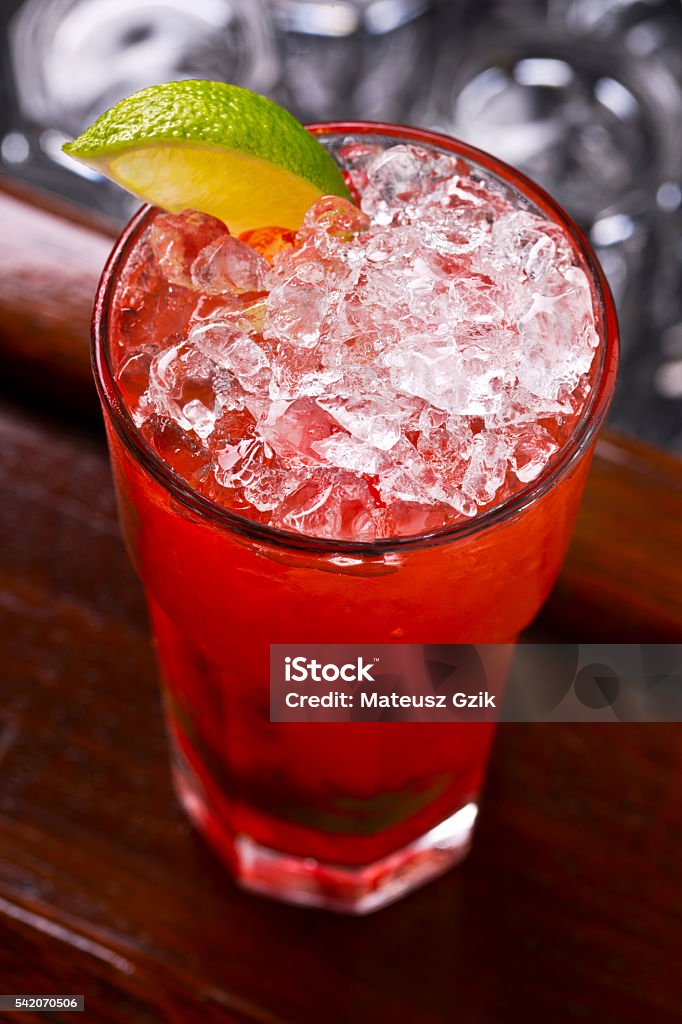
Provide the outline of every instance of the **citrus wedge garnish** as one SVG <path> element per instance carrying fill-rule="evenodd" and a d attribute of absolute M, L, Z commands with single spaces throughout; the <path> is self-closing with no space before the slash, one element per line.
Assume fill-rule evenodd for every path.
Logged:
<path fill-rule="evenodd" d="M 117 103 L 72 142 L 65 145 L 63 150 L 144 200 L 174 213 L 189 208 L 213 215 L 226 223 L 233 234 L 271 224 L 296 230 L 308 209 L 321 195 L 332 194 L 350 198 L 342 174 L 327 151 L 291 114 L 267 98 L 236 86 L 216 81 L 187 80 L 151 86 Z"/>

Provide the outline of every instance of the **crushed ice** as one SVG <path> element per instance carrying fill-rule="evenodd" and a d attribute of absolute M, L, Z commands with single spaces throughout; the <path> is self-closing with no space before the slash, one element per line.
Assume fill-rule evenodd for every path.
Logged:
<path fill-rule="evenodd" d="M 566 439 L 590 392 L 590 372 L 598 343 L 590 283 L 562 229 L 515 202 L 501 187 L 450 155 L 409 145 L 383 147 L 350 141 L 337 154 L 361 196 L 361 209 L 337 197 L 324 197 L 311 207 L 297 236 L 277 228 L 248 233 L 250 244 L 231 236 L 219 221 L 195 212 L 157 215 L 123 286 L 120 379 L 135 418 L 151 439 L 171 421 L 202 469 L 191 483 L 229 506 L 256 510 L 261 521 L 317 536 L 361 540 L 431 530 L 476 513 L 535 479 Z M 168 296 L 161 339 L 152 318 L 164 289 Z"/>

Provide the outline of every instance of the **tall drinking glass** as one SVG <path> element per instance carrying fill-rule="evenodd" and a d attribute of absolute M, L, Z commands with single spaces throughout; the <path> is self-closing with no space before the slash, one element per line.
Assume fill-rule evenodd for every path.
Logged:
<path fill-rule="evenodd" d="M 388 125 L 330 124 L 312 128 L 330 148 L 347 137 L 413 143 L 460 155 L 565 230 L 591 282 L 600 340 L 591 396 L 569 439 L 537 479 L 479 516 L 428 534 L 366 543 L 313 538 L 259 524 L 198 494 L 153 451 L 133 422 L 111 365 L 117 341 L 113 317 L 121 276 L 137 239 L 159 212 L 145 207 L 124 231 L 102 276 L 94 316 L 94 368 L 105 417 L 125 539 L 146 592 L 164 696 L 175 781 L 181 804 L 243 887 L 291 901 L 358 913 L 380 907 L 457 862 L 467 852 L 493 730 L 492 723 L 294 723 L 269 721 L 269 649 L 271 644 L 414 644 L 509 643 L 533 619 L 557 578 L 572 529 L 596 437 L 612 394 L 617 360 L 617 324 L 607 284 L 586 240 L 557 204 L 529 180 L 497 160 L 443 135 Z"/>

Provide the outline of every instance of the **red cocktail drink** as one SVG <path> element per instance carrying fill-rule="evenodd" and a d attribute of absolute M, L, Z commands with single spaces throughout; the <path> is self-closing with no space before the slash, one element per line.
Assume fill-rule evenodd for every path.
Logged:
<path fill-rule="evenodd" d="M 487 176 L 504 217 L 512 194 L 548 226 L 542 237 L 560 236 L 572 251 L 566 289 L 546 287 L 548 316 L 570 288 L 588 288 L 598 344 L 576 380 L 573 405 L 560 388 L 531 424 L 520 415 L 504 423 L 504 443 L 491 455 L 501 407 L 432 376 L 414 372 L 404 354 L 390 361 L 382 342 L 359 363 L 388 366 L 411 420 L 392 447 L 380 416 L 381 439 L 353 427 L 331 393 L 310 414 L 313 341 L 286 384 L 300 392 L 271 391 L 269 405 L 250 381 L 261 365 L 251 363 L 240 379 L 245 397 L 238 414 L 221 392 L 206 398 L 206 382 L 196 367 L 172 399 L 180 411 L 172 423 L 149 405 L 149 379 L 167 406 L 178 375 L 168 384 L 170 366 L 195 357 L 183 341 L 189 324 L 205 340 L 223 300 L 218 289 L 170 281 L 159 291 L 146 249 L 160 211 L 147 208 L 126 229 L 102 278 L 95 315 L 95 369 L 103 404 L 126 542 L 145 587 L 161 673 L 178 793 L 186 810 L 245 887 L 288 899 L 357 913 L 382 905 L 459 860 L 468 847 L 493 728 L 491 724 L 377 723 L 274 723 L 269 720 L 269 649 L 271 644 L 438 644 L 511 642 L 534 617 L 560 572 L 597 434 L 612 392 L 617 358 L 616 318 L 602 272 L 579 231 L 545 193 L 502 164 L 459 143 L 427 132 L 372 125 L 330 125 L 315 129 L 332 145 L 407 143 L 463 161 L 458 173 Z M 450 437 L 453 401 L 464 403 L 457 429 L 467 432 L 469 460 L 446 487 L 458 453 L 436 449 L 445 421 L 433 413 L 433 402 L 448 408 Z M 494 282 L 477 270 L 477 336 L 471 366 L 492 365 L 483 335 L 499 325 L 487 304 Z M 434 501 L 412 495 L 389 456 L 396 443 L 419 454 L 422 489 L 431 466 Z M 263 345 L 262 292 L 242 288 L 219 316 L 249 318 L 248 340 Z M 468 247 L 453 234 L 435 241 L 438 281 L 467 274 Z M 508 340 L 538 330 L 533 302 L 508 332 Z M 505 368 L 480 377 L 506 402 Z M 285 499 L 265 499 L 258 472 L 270 487 L 288 485 Z M 303 422 L 306 449 L 282 462 L 294 432 L 300 445 Z M 545 241 L 526 245 L 524 259 L 537 260 Z M 268 440 L 255 459 L 255 428 Z M 392 480 L 391 500 L 381 496 L 382 477 Z M 484 234 L 494 219 L 485 210 L 479 226 Z M 347 460 L 356 456 L 367 461 L 363 473 Z"/>

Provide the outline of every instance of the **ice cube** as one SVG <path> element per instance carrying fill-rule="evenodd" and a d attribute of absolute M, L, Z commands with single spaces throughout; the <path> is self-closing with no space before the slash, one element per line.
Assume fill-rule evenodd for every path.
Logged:
<path fill-rule="evenodd" d="M 150 344 L 126 353 L 116 374 L 116 378 L 120 386 L 135 421 L 139 427 L 144 420 L 147 413 L 139 408 L 140 402 L 149 384 L 150 367 L 153 360 L 160 350 L 159 344 Z"/>
<path fill-rule="evenodd" d="M 508 262 L 521 268 L 529 280 L 534 282 L 535 290 L 540 290 L 546 277 L 554 278 L 565 273 L 576 260 L 568 240 L 559 226 L 528 211 L 512 210 L 497 218 L 491 231 L 491 250 L 493 254 L 503 254 Z"/>
<path fill-rule="evenodd" d="M 362 196 L 362 209 L 371 216 L 374 223 L 386 225 L 392 222 L 401 205 L 418 191 L 420 179 L 424 165 L 424 158 L 413 146 L 399 145 L 388 149 L 372 161 L 367 169 L 367 184 Z"/>
<path fill-rule="evenodd" d="M 401 337 L 400 319 L 409 315 L 409 302 L 402 280 L 391 272 L 372 269 L 362 273 L 354 289 L 345 294 L 337 310 L 337 322 L 327 331 L 330 339 L 335 336 L 338 340 L 337 344 L 327 346 L 324 353 L 325 362 L 329 365 L 338 365 L 374 362 L 380 353 Z M 342 347 L 343 342 L 350 343 Z"/>
<path fill-rule="evenodd" d="M 503 436 L 492 431 L 484 430 L 474 436 L 469 447 L 469 461 L 462 480 L 462 492 L 482 507 L 494 499 L 505 480 L 509 463 L 509 446 Z"/>
<path fill-rule="evenodd" d="M 505 318 L 505 293 L 489 276 L 477 272 L 472 268 L 462 267 L 457 275 L 451 275 L 448 284 L 448 302 L 452 319 L 462 323 L 487 324 L 502 326 Z"/>
<path fill-rule="evenodd" d="M 221 238 L 228 236 L 228 229 L 221 221 L 209 215 L 191 210 L 186 210 L 178 214 L 166 213 L 158 214 L 151 225 L 150 234 L 150 241 L 156 263 L 162 274 L 169 282 L 186 287 L 192 287 L 192 264 L 202 249 Z"/>
<path fill-rule="evenodd" d="M 201 491 L 207 476 L 210 472 L 211 454 L 204 441 L 167 416 L 154 413 L 145 420 L 141 427 L 141 432 L 150 445 L 177 474 Z"/>
<path fill-rule="evenodd" d="M 118 360 L 127 358 L 134 349 L 141 350 L 150 345 L 163 344 L 165 338 L 185 331 L 196 302 L 196 294 L 188 289 L 166 281 L 155 262 L 148 230 L 141 239 L 132 257 L 125 267 L 117 290 L 113 318 L 114 335 L 118 336 L 119 342 L 112 352 L 116 365 Z"/>
<path fill-rule="evenodd" d="M 222 401 L 220 413 L 215 422 L 213 432 L 208 442 L 210 447 L 214 452 L 228 445 L 235 445 L 240 441 L 246 438 L 255 436 L 256 418 L 245 404 L 233 403 Z"/>
<path fill-rule="evenodd" d="M 230 235 L 225 235 L 202 249 L 191 265 L 191 281 L 196 289 L 208 294 L 220 294 L 232 292 L 261 292 L 265 286 L 266 276 L 270 268 L 268 261 L 259 253 L 249 245 Z"/>
<path fill-rule="evenodd" d="M 573 390 L 591 366 L 598 337 L 595 331 L 591 292 L 584 271 L 570 266 L 551 295 L 533 291 L 529 308 L 519 321 L 520 345 L 522 352 L 518 368 L 518 382 L 533 394 L 541 398 L 556 400 L 563 389 Z"/>
<path fill-rule="evenodd" d="M 399 391 L 422 398 L 436 407 L 458 415 L 483 416 L 499 411 L 504 400 L 504 392 L 508 371 L 491 357 L 488 351 L 480 346 L 470 345 L 460 349 L 452 336 L 443 331 L 440 337 L 435 336 L 416 338 L 414 349 L 394 348 L 381 358 L 389 368 L 392 382 Z"/>
<path fill-rule="evenodd" d="M 206 439 L 212 432 L 214 427 L 216 416 L 216 408 L 215 404 L 210 409 L 199 399 L 192 399 L 182 407 L 182 414 L 185 421 L 189 424 L 189 428 L 193 430 L 201 439 Z"/>
<path fill-rule="evenodd" d="M 202 325 L 209 321 L 233 319 L 234 315 L 239 315 L 245 307 L 244 295 L 233 293 L 195 295 L 195 302 L 190 321 L 190 325 Z"/>
<path fill-rule="evenodd" d="M 445 154 L 440 154 L 415 145 L 399 144 L 389 148 L 371 162 L 367 169 L 367 184 L 362 196 L 362 209 L 378 224 L 390 224 L 400 214 L 409 216 L 413 213 L 406 204 L 413 203 L 436 189 L 440 183 L 448 180 L 457 169 L 457 160 Z"/>
<path fill-rule="evenodd" d="M 267 394 L 271 374 L 269 352 L 263 342 L 259 344 L 251 337 L 243 332 L 233 322 L 216 321 L 190 331 L 190 339 L 204 354 L 221 367 L 231 372 L 245 392 Z"/>
<path fill-rule="evenodd" d="M 234 341 L 225 354 L 225 364 L 234 374 L 244 390 L 259 393 L 267 392 L 271 374 L 270 367 L 270 360 L 264 347 L 258 344 L 250 338 L 244 335 Z"/>
<path fill-rule="evenodd" d="M 282 502 L 290 491 L 296 488 L 299 482 L 305 478 L 306 474 L 300 471 L 296 465 L 286 467 L 270 465 L 260 470 L 253 480 L 244 486 L 243 493 L 248 502 L 261 512 L 272 513 Z"/>
<path fill-rule="evenodd" d="M 558 444 L 548 431 L 538 423 L 531 423 L 515 429 L 507 430 L 506 435 L 511 445 L 510 460 L 511 466 L 518 479 L 523 483 L 530 482 L 540 474 L 558 448 Z"/>
<path fill-rule="evenodd" d="M 206 439 L 220 410 L 219 388 L 221 375 L 219 369 L 199 350 L 186 340 L 181 340 L 175 345 L 157 354 L 151 362 L 149 384 L 145 397 L 149 408 L 172 419 L 184 430 L 193 432 Z"/>
<path fill-rule="evenodd" d="M 329 306 L 330 297 L 324 282 L 324 273 L 321 267 L 312 264 L 297 269 L 293 275 L 274 287 L 269 296 L 264 331 L 264 338 L 278 340 L 298 348 L 313 349 L 319 342 L 322 322 Z"/>
<path fill-rule="evenodd" d="M 360 199 L 366 188 L 368 180 L 367 172 L 370 164 L 376 158 L 385 150 L 382 146 L 362 141 L 352 141 L 343 143 L 336 151 L 336 156 L 350 181 L 350 187 Z"/>
<path fill-rule="evenodd" d="M 330 252 L 338 249 L 338 244 L 352 241 L 359 233 L 367 231 L 371 222 L 369 216 L 354 204 L 341 197 L 326 195 L 317 200 L 306 213 L 298 237 L 302 242 L 310 235 L 319 242 L 327 239 L 331 240 Z"/>
<path fill-rule="evenodd" d="M 381 450 L 388 451 L 397 443 L 401 436 L 401 422 L 409 406 L 406 401 L 394 401 L 391 407 L 380 397 L 369 395 L 362 397 L 331 395 L 318 398 L 318 404 L 335 418 L 337 422 L 355 437 Z"/>
<path fill-rule="evenodd" d="M 268 444 L 260 436 L 255 435 L 245 437 L 232 444 L 228 443 L 214 450 L 216 467 L 215 474 L 218 481 L 223 487 L 243 487 L 254 483 L 263 472 L 267 470 L 269 465 L 273 460 L 273 453 Z"/>
<path fill-rule="evenodd" d="M 280 400 L 272 402 L 266 415 L 260 422 L 259 428 L 262 435 L 277 453 L 283 456 L 298 456 L 320 460 L 315 445 L 339 430 L 338 423 L 313 398 L 303 397 L 292 402 Z"/>
<path fill-rule="evenodd" d="M 359 474 L 367 474 L 373 476 L 383 473 L 390 463 L 385 453 L 346 434 L 340 432 L 331 435 L 322 440 L 314 442 L 311 446 L 314 452 L 330 465 L 353 471 Z"/>
<path fill-rule="evenodd" d="M 491 222 L 489 209 L 471 204 L 449 204 L 443 203 L 429 205 L 422 213 L 419 222 L 424 244 L 444 255 L 456 255 L 468 253 L 478 249 L 491 239 Z"/>
<path fill-rule="evenodd" d="M 188 336 L 188 342 L 209 360 L 222 365 L 226 357 L 226 352 L 237 340 L 248 337 L 238 324 L 238 320 L 231 312 L 224 316 L 218 316 L 198 322 L 190 330 Z"/>
<path fill-rule="evenodd" d="M 344 540 L 371 541 L 377 537 L 380 513 L 376 502 L 366 482 L 353 474 L 343 471 L 317 470 L 286 497 L 274 513 L 273 524 L 288 529 L 318 537 Z"/>
<path fill-rule="evenodd" d="M 510 193 L 506 191 L 494 177 L 479 169 L 472 170 L 462 161 L 458 161 L 457 172 L 445 182 L 443 190 L 448 197 L 447 208 L 456 211 L 477 209 L 483 211 L 489 224 L 493 224 L 503 215 L 514 210 Z"/>
<path fill-rule="evenodd" d="M 434 532 L 454 523 L 460 518 L 451 507 L 442 502 L 421 503 L 413 501 L 405 501 L 398 499 L 391 503 L 384 517 L 386 525 L 385 536 L 414 536 Z"/>
<path fill-rule="evenodd" d="M 465 417 L 446 417 L 442 420 L 434 414 L 437 410 L 431 410 L 430 414 L 420 416 L 421 428 L 416 435 L 416 453 L 405 445 L 404 465 L 409 467 L 411 476 L 421 483 L 424 494 L 421 499 L 427 498 L 444 502 L 464 516 L 474 515 L 477 510 L 475 503 L 463 489 L 463 482 L 469 463 L 473 438 L 470 420 Z"/>

